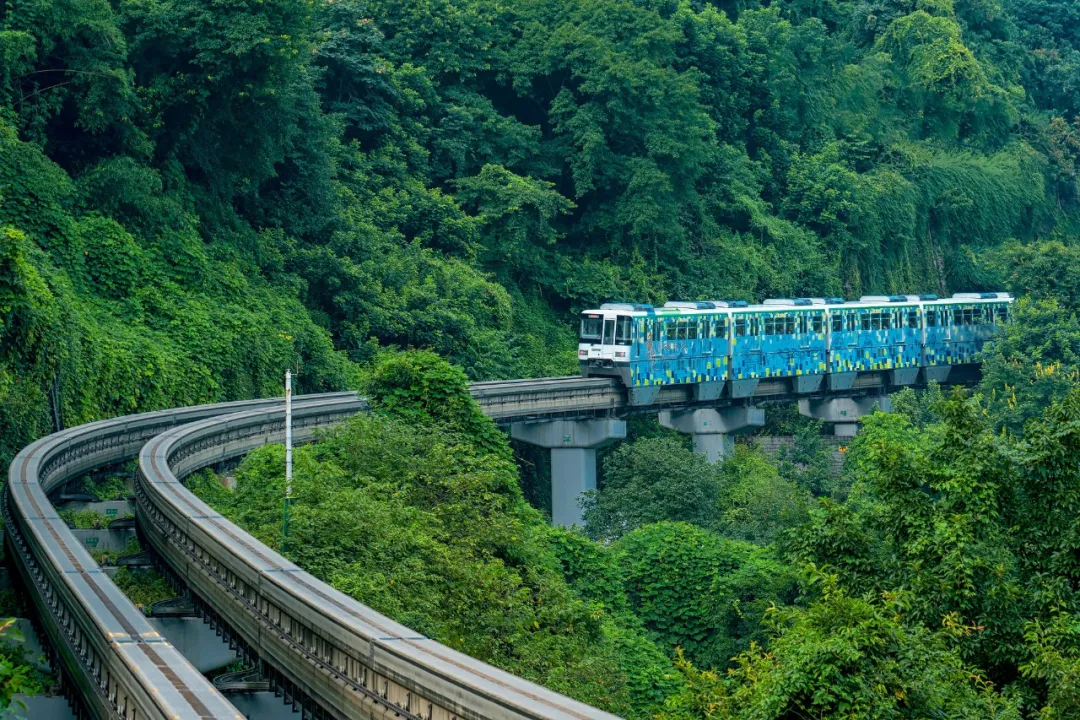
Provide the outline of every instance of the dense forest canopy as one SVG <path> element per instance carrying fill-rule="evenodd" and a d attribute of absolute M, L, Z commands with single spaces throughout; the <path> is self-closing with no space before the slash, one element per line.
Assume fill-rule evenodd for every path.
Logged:
<path fill-rule="evenodd" d="M 1066 0 L 0 0 L 0 462 L 34 438 L 63 427 L 126 412 L 279 393 L 281 370 L 293 367 L 303 392 L 367 385 L 377 410 L 298 454 L 295 559 L 344 591 L 447 643 L 591 703 L 634 718 L 1078 718 L 1080 703 L 1080 598 L 1076 565 L 1080 346 L 1080 4 Z M 587 505 L 588 535 L 552 528 L 528 502 L 539 487 L 514 463 L 504 436 L 474 408 L 465 379 L 551 375 L 575 370 L 572 313 L 597 302 L 1003 289 L 1019 294 L 1014 323 L 987 349 L 978 397 L 904 393 L 853 442 L 842 477 L 829 473 L 816 426 L 791 422 L 796 452 L 779 464 L 746 447 L 717 467 L 692 454 L 682 438 L 645 426 L 604 459 L 604 490 Z M 201 476 L 197 490 L 269 542 L 279 521 L 280 462 L 271 447 L 247 459 L 236 494 Z"/>
<path fill-rule="evenodd" d="M 472 378 L 548 374 L 573 369 L 567 313 L 609 298 L 638 300 L 976 289 L 1005 281 L 993 254 L 1002 243 L 1069 236 L 1076 224 L 1080 50 L 1075 4 L 1064 0 L 884 0 L 880 1 L 530 0 L 503 4 L 474 0 L 119 0 L 4 0 L 0 5 L 0 226 L 3 456 L 48 429 L 136 409 L 272 393 L 282 364 L 298 365 L 304 391 L 349 384 L 353 366 L 387 346 L 429 347 L 463 365 Z"/>

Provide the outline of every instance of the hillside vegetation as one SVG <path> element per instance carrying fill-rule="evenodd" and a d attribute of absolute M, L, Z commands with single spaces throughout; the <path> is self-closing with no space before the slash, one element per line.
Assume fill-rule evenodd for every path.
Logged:
<path fill-rule="evenodd" d="M 33 438 L 96 418 L 164 407 L 279 394 L 282 370 L 295 369 L 301 393 L 366 385 L 376 410 L 297 452 L 292 558 L 340 590 L 453 647 L 631 719 L 727 720 L 979 718 L 1065 720 L 1080 717 L 1080 475 L 1080 321 L 1080 4 L 1066 0 L 0 0 L 0 464 Z M 543 494 L 466 392 L 467 380 L 574 372 L 573 312 L 599 302 L 1005 289 L 1018 293 L 1015 321 L 986 351 L 978 396 L 902 393 L 894 415 L 869 418 L 838 479 L 831 476 L 806 423 L 793 458 L 778 464 L 745 447 L 721 466 L 706 465 L 681 439 L 647 427 L 605 457 L 602 492 L 588 501 L 588 534 L 555 529 L 525 498 Z M 267 543 L 277 544 L 283 478 L 278 447 L 250 455 L 230 493 L 202 474 L 193 488 Z"/>
<path fill-rule="evenodd" d="M 1080 11 L 1068 0 L 723 0 L 521 0 L 508 4 L 475 0 L 9 0 L 0 6 L 0 456 L 55 428 L 133 410 L 276 393 L 282 366 L 299 367 L 302 391 L 341 387 L 383 346 L 432 348 L 480 379 L 573 371 L 569 312 L 611 297 L 639 300 L 972 289 L 1002 282 L 990 256 L 1001 243 L 1071 235 L 1077 219 L 1080 93 Z"/>
<path fill-rule="evenodd" d="M 777 467 L 751 447 L 714 466 L 672 437 L 644 437 L 621 445 L 604 459 L 604 486 L 586 507 L 587 534 L 554 527 L 525 501 L 505 437 L 470 398 L 464 373 L 429 352 L 387 356 L 376 366 L 368 390 L 374 409 L 295 452 L 294 503 L 285 553 L 300 566 L 363 603 L 447 645 L 623 717 L 663 720 L 784 720 L 803 717 L 863 719 L 1073 718 L 1080 707 L 1080 595 L 1074 580 L 1080 489 L 1080 389 L 1073 383 L 1053 391 L 1029 378 L 1016 388 L 1017 397 L 1050 401 L 1050 408 L 1027 423 L 1022 437 L 1000 432 L 1016 409 L 986 401 L 996 390 L 988 379 L 982 399 L 907 390 L 896 397 L 897 413 L 871 415 L 849 449 L 841 486 L 824 493 L 809 486 L 810 473 Z M 280 545 L 284 448 L 270 445 L 249 455 L 236 472 L 237 489 L 227 491 L 210 472 L 189 483 L 196 493 L 270 546 Z M 1019 367 L 1001 353 L 986 361 Z"/>

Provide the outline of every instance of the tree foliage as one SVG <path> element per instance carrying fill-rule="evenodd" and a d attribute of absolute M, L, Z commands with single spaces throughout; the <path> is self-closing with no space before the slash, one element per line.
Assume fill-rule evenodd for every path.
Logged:
<path fill-rule="evenodd" d="M 618 447 L 604 458 L 604 482 L 601 492 L 586 499 L 584 516 L 588 533 L 596 539 L 616 539 L 642 526 L 662 521 L 686 522 L 731 537 L 767 545 L 780 531 L 798 524 L 805 514 L 809 494 L 791 480 L 781 476 L 776 467 L 759 453 L 742 446 L 737 448 L 733 457 L 718 465 L 710 465 L 704 455 L 691 452 L 681 441 L 668 437 L 647 437 Z"/>
<path fill-rule="evenodd" d="M 1061 0 L 350 0 L 311 3 L 298 0 L 15 0 L 0 4 L 0 461 L 43 433 L 104 417 L 171 406 L 279 394 L 281 371 L 291 366 L 303 392 L 359 386 L 362 362 L 375 414 L 298 453 L 297 558 L 328 582 L 454 646 L 622 714 L 688 716 L 1065 717 L 1074 714 L 1076 681 L 1072 448 L 1079 346 L 1076 229 L 1080 224 L 1080 18 L 1074 3 Z M 981 400 L 902 395 L 896 417 L 872 419 L 852 447 L 843 484 L 827 479 L 816 427 L 800 426 L 800 447 L 778 468 L 747 448 L 713 468 L 672 439 L 646 437 L 609 453 L 602 488 L 587 510 L 592 538 L 546 528 L 524 500 L 505 440 L 468 397 L 466 380 L 565 374 L 577 368 L 571 315 L 598 302 L 1001 289 L 1023 294 L 1014 323 L 985 350 Z M 269 542 L 275 539 L 280 472 L 272 448 L 248 459 L 239 491 L 211 498 Z"/>

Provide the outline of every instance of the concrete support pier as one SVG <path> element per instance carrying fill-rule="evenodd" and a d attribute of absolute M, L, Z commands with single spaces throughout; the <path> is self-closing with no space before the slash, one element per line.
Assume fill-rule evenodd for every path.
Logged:
<path fill-rule="evenodd" d="M 583 524 L 580 503 L 583 493 L 596 489 L 596 450 L 626 437 L 626 424 L 624 420 L 608 419 L 578 421 L 564 420 L 512 423 L 510 436 L 515 440 L 551 449 L 552 499 L 552 524 L 568 527 Z"/>
<path fill-rule="evenodd" d="M 664 410 L 659 413 L 659 422 L 664 427 L 692 435 L 694 451 L 706 455 L 710 463 L 716 463 L 732 451 L 734 442 L 732 435 L 764 425 L 765 417 L 763 409 L 748 405 L 713 409 Z"/>
<path fill-rule="evenodd" d="M 857 432 L 861 419 L 877 408 L 885 412 L 891 411 L 891 400 L 887 395 L 852 398 L 818 399 L 799 399 L 799 412 L 804 416 L 819 420 L 833 425 L 834 435 L 838 437 L 853 437 Z"/>

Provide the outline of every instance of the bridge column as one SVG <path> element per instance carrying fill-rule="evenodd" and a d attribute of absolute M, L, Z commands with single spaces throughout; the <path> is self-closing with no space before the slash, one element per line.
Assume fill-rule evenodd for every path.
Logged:
<path fill-rule="evenodd" d="M 834 433 L 837 437 L 851 437 L 856 434 L 862 418 L 877 408 L 885 412 L 891 411 L 891 400 L 887 395 L 850 398 L 818 399 L 799 399 L 799 412 L 804 416 L 819 420 L 833 425 Z"/>
<path fill-rule="evenodd" d="M 705 455 L 710 463 L 715 463 L 730 453 L 733 448 L 733 440 L 731 435 L 764 425 L 764 409 L 747 405 L 712 409 L 663 410 L 659 414 L 659 422 L 664 427 L 692 435 L 694 451 Z"/>
<path fill-rule="evenodd" d="M 596 450 L 626 437 L 626 422 L 610 418 L 584 421 L 562 420 L 512 423 L 510 435 L 513 439 L 537 446 L 551 449 L 552 515 L 553 524 L 567 527 L 583 524 L 580 503 L 583 493 L 596 489 Z"/>

